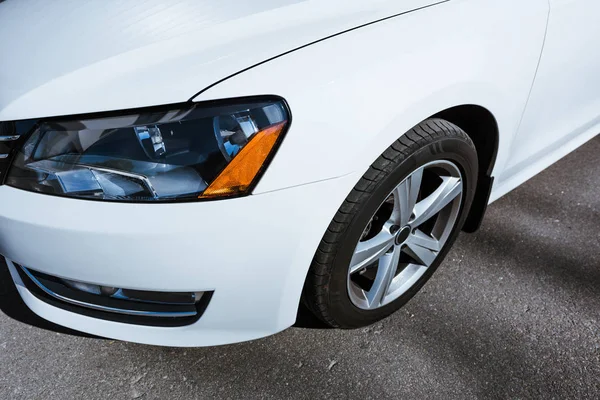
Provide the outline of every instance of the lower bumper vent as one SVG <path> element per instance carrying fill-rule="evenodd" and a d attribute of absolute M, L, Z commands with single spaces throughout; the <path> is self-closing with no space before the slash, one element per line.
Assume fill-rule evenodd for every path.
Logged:
<path fill-rule="evenodd" d="M 209 291 L 199 292 L 167 292 L 145 291 L 103 286 L 59 278 L 15 264 L 17 270 L 27 289 L 40 299 L 54 306 L 76 313 L 97 318 L 126 323 L 155 326 L 182 326 L 191 324 L 198 320 L 208 305 L 213 292 Z"/>

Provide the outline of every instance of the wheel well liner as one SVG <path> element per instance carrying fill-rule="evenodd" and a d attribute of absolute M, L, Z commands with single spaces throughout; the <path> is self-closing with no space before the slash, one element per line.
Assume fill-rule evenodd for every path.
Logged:
<path fill-rule="evenodd" d="M 493 182 L 492 172 L 494 167 L 497 155 L 499 143 L 499 128 L 495 117 L 490 111 L 483 107 L 476 105 L 461 105 L 447 109 L 436 114 L 433 117 L 446 120 L 456 125 L 465 131 L 473 141 L 477 150 L 479 161 L 479 166 L 478 185 L 476 195 L 463 230 L 470 233 L 477 231 L 480 226 L 486 211 Z"/>

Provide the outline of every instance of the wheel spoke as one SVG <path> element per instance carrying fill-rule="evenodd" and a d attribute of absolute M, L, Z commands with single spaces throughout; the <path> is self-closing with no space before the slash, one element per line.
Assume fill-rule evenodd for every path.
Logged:
<path fill-rule="evenodd" d="M 424 274 L 427 270 L 427 267 L 411 263 L 404 267 L 402 271 L 397 275 L 396 281 L 394 289 L 401 293 L 404 293 L 410 289 Z"/>
<path fill-rule="evenodd" d="M 389 230 L 392 224 L 390 223 L 386 223 L 381 232 L 374 237 L 366 241 L 358 243 L 350 264 L 350 274 L 354 273 L 374 262 L 385 254 L 394 244 L 394 237 Z"/>
<path fill-rule="evenodd" d="M 415 217 L 411 224 L 413 228 L 417 227 L 424 223 L 437 214 L 446 206 L 455 199 L 462 193 L 462 182 L 460 178 L 454 177 L 442 177 L 443 181 L 441 185 L 430 195 L 416 204 L 414 210 Z"/>
<path fill-rule="evenodd" d="M 367 294 L 367 298 L 368 304 L 371 309 L 379 307 L 382 303 L 395 276 L 400 258 L 401 249 L 396 245 L 393 252 L 387 254 L 380 258 L 378 268 L 375 279 L 371 288 Z"/>
<path fill-rule="evenodd" d="M 418 264 L 428 267 L 432 264 L 435 259 L 437 255 L 437 252 L 427 248 L 416 244 L 413 242 L 407 241 L 403 251 L 414 259 Z"/>
<path fill-rule="evenodd" d="M 426 234 L 419 230 L 417 230 L 411 234 L 407 240 L 407 244 L 410 243 L 423 248 L 428 249 L 435 252 L 440 252 L 441 248 L 440 242 L 436 239 Z"/>
<path fill-rule="evenodd" d="M 394 208 L 391 219 L 400 226 L 405 226 L 409 222 L 415 206 L 421 185 L 423 174 L 423 169 L 420 168 L 415 171 L 398 186 L 393 192 L 394 198 Z"/>

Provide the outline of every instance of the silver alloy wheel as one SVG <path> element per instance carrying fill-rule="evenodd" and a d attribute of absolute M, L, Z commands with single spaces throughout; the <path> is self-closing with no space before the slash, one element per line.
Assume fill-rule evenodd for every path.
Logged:
<path fill-rule="evenodd" d="M 425 273 L 435 260 L 450 235 L 458 217 L 462 200 L 463 185 L 461 172 L 454 163 L 444 160 L 438 160 L 424 165 L 415 170 L 394 189 L 368 223 L 355 249 L 348 271 L 348 290 L 351 301 L 359 308 L 371 310 L 384 306 L 408 291 Z"/>

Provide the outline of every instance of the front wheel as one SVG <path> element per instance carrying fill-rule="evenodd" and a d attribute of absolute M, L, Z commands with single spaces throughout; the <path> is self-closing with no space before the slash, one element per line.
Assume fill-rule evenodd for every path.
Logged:
<path fill-rule="evenodd" d="M 333 327 L 354 328 L 369 325 L 386 317 L 398 309 L 417 293 L 437 268 L 456 239 L 466 217 L 475 193 L 478 169 L 477 154 L 473 143 L 465 132 L 455 125 L 440 119 L 429 119 L 409 131 L 384 152 L 364 175 L 340 207 L 323 238 L 311 265 L 304 288 L 303 301 L 318 318 Z"/>

